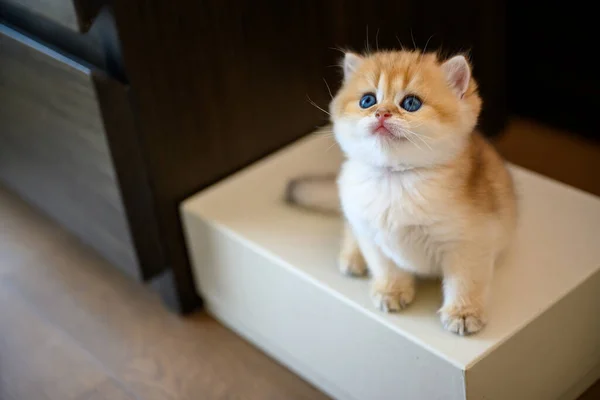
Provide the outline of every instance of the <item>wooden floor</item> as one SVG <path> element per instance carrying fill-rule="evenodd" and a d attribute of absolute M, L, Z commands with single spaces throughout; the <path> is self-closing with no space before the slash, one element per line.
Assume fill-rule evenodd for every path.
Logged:
<path fill-rule="evenodd" d="M 572 135 L 567 136 L 561 131 L 540 125 L 532 121 L 520 119 L 512 122 L 509 126 L 506 134 L 501 136 L 496 144 L 501 153 L 511 162 L 599 196 L 600 196 L 600 178 L 597 174 L 600 170 L 600 142 L 591 142 Z"/>
<path fill-rule="evenodd" d="M 0 400 L 76 400 L 175 399 L 181 400 L 240 399 L 326 399 L 319 392 L 201 312 L 184 320 L 169 313 L 162 306 L 158 298 L 140 285 L 126 279 L 68 235 L 4 190 L 0 190 Z"/>
<path fill-rule="evenodd" d="M 326 397 L 203 313 L 184 319 L 171 314 L 163 308 L 158 298 L 140 285 L 126 279 L 70 236 L 6 191 L 0 188 L 0 400 L 76 400 L 174 399 L 189 400 L 232 399 L 322 399 Z M 600 169 L 600 147 L 567 138 L 558 133 L 524 121 L 515 121 L 498 146 L 514 161 L 600 195 L 600 181 L 595 175 Z M 598 384 L 581 399 L 600 399 L 600 388 Z"/>

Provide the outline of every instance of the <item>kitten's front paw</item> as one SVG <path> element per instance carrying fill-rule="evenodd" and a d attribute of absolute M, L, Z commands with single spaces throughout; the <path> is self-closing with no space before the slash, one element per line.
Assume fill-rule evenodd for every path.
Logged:
<path fill-rule="evenodd" d="M 349 276 L 362 277 L 368 274 L 368 270 L 365 261 L 361 253 L 357 250 L 348 254 L 341 254 L 338 262 L 339 270 L 344 274 Z"/>
<path fill-rule="evenodd" d="M 441 321 L 445 329 L 453 333 L 463 336 L 471 335 L 480 331 L 487 324 L 482 310 L 477 307 L 469 306 L 449 305 L 451 306 L 443 307 L 440 311 Z"/>
<path fill-rule="evenodd" d="M 413 282 L 409 280 L 397 280 L 395 281 L 379 280 L 374 282 L 371 295 L 375 307 L 385 312 L 397 312 L 405 308 L 413 301 L 415 294 L 415 290 Z"/>

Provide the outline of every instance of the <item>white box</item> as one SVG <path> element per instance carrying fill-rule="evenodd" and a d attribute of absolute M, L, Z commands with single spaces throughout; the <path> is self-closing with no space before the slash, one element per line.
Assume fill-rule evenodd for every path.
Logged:
<path fill-rule="evenodd" d="M 418 290 L 415 302 L 400 314 L 385 314 L 374 308 L 369 298 L 367 280 L 342 276 L 335 267 L 342 226 L 339 218 L 304 212 L 286 205 L 282 199 L 287 180 L 302 174 L 336 172 L 342 156 L 330 137 L 315 133 L 183 202 L 182 209 L 186 235 L 199 292 L 213 315 L 335 399 L 383 399 L 497 399 L 501 400 L 574 399 L 600 376 L 600 199 L 512 165 L 519 192 L 521 219 L 513 251 L 495 273 L 489 325 L 477 335 L 462 338 L 444 330 L 436 313 L 442 299 L 439 284 L 423 284 Z"/>

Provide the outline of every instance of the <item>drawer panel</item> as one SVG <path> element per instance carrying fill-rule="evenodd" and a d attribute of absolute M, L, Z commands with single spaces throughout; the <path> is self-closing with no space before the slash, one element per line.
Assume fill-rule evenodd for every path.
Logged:
<path fill-rule="evenodd" d="M 83 32 L 87 31 L 91 25 L 93 20 L 103 4 L 103 0 L 0 0 L 0 5 L 5 5 L 12 6 L 57 23 L 74 31 Z"/>
<path fill-rule="evenodd" d="M 0 181 L 42 210 L 99 252 L 113 264 L 133 275 L 139 275 L 138 260 L 104 125 L 93 74 L 90 69 L 48 49 L 0 24 Z"/>

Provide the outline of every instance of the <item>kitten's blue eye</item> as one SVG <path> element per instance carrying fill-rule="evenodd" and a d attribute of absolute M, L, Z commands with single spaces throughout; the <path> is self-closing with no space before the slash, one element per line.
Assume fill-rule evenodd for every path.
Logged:
<path fill-rule="evenodd" d="M 363 95 L 359 102 L 360 107 L 364 109 L 369 108 L 376 104 L 377 101 L 375 95 L 369 93 L 364 95 Z"/>
<path fill-rule="evenodd" d="M 422 107 L 422 101 L 417 97 L 413 95 L 409 95 L 404 98 L 401 102 L 401 107 L 407 111 L 412 112 L 414 112 L 418 110 Z"/>

